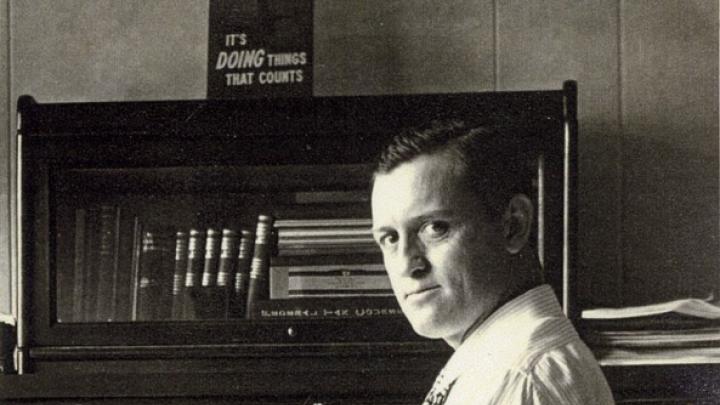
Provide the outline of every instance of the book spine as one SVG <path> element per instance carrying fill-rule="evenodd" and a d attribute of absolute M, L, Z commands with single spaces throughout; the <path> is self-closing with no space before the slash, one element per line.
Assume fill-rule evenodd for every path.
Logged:
<path fill-rule="evenodd" d="M 278 247 L 278 256 L 306 256 L 311 257 L 316 256 L 339 255 L 353 255 L 360 254 L 373 255 L 379 253 L 379 248 L 373 243 L 361 244 L 334 244 L 328 245 L 306 244 L 294 244 L 291 246 Z"/>
<path fill-rule="evenodd" d="M 196 298 L 196 316 L 201 319 L 217 318 L 220 305 L 217 301 L 217 279 L 219 259 L 220 237 L 220 233 L 211 227 L 206 233 L 204 261 L 201 285 L 198 296 Z"/>
<path fill-rule="evenodd" d="M 85 277 L 83 281 L 83 289 L 84 293 L 83 302 L 83 311 L 82 321 L 89 322 L 96 321 L 97 294 L 98 288 L 98 263 L 100 243 L 99 242 L 99 213 L 96 207 L 87 210 L 84 248 L 85 254 Z"/>
<path fill-rule="evenodd" d="M 371 295 L 375 296 L 382 295 L 391 296 L 393 295 L 389 279 L 382 264 L 359 264 L 355 263 L 347 264 L 283 266 L 277 266 L 271 262 L 270 275 L 270 299 L 307 296 L 326 296 Z"/>
<path fill-rule="evenodd" d="M 174 250 L 175 236 L 173 231 L 165 230 L 159 233 L 160 264 L 155 273 L 156 277 L 155 282 L 157 286 L 158 296 L 158 303 L 155 314 L 155 319 L 166 320 L 171 319 L 172 307 L 172 292 L 174 269 Z"/>
<path fill-rule="evenodd" d="M 370 227 L 300 227 L 296 228 L 287 228 L 279 229 L 278 234 L 279 241 L 286 239 L 290 241 L 296 238 L 335 238 L 358 237 L 372 237 L 372 233 Z"/>
<path fill-rule="evenodd" d="M 241 318 L 245 317 L 245 312 L 251 262 L 254 250 L 255 235 L 253 231 L 249 229 L 243 228 L 240 233 L 240 237 L 236 269 L 234 280 L 232 293 L 228 305 L 228 318 Z"/>
<path fill-rule="evenodd" d="M 206 237 L 205 246 L 204 263 L 201 283 L 202 287 L 208 287 L 215 286 L 217 282 L 217 275 L 219 255 L 219 245 L 220 241 L 219 234 L 215 229 L 211 228 L 207 230 Z"/>
<path fill-rule="evenodd" d="M 218 266 L 217 285 L 217 294 L 219 297 L 219 304 L 222 309 L 222 315 L 227 318 L 228 315 L 230 300 L 233 290 L 233 279 L 235 275 L 236 269 L 238 245 L 238 234 L 235 230 L 229 229 L 223 229 L 222 234 L 222 238 L 220 246 L 220 257 Z"/>
<path fill-rule="evenodd" d="M 183 295 L 185 274 L 187 269 L 188 255 L 188 236 L 187 232 L 181 231 L 177 231 L 175 241 L 175 253 L 172 292 L 172 306 L 171 319 L 177 320 L 181 320 L 183 315 Z"/>
<path fill-rule="evenodd" d="M 140 272 L 142 252 L 142 225 L 139 218 L 135 217 L 133 221 L 132 250 L 130 283 L 131 285 L 131 295 L 130 320 L 134 321 L 138 321 Z"/>
<path fill-rule="evenodd" d="M 357 319 L 388 318 L 402 316 L 402 312 L 394 297 L 368 298 L 360 298 L 314 299 L 302 299 L 304 298 L 258 301 L 251 312 L 251 319 L 267 319 L 288 320 L 311 319 Z"/>
<path fill-rule="evenodd" d="M 103 205 L 100 209 L 99 249 L 98 268 L 98 277 L 96 309 L 96 315 L 95 319 L 101 322 L 109 322 L 113 320 L 113 314 L 116 274 L 116 264 L 115 251 L 118 214 L 118 207 Z"/>
<path fill-rule="evenodd" d="M 269 267 L 269 259 L 272 249 L 271 243 L 272 237 L 273 218 L 270 215 L 259 215 L 255 235 L 255 244 L 251 267 L 246 308 L 246 318 L 249 318 L 254 311 L 254 306 L 257 301 L 263 300 L 269 297 L 268 273 Z"/>
<path fill-rule="evenodd" d="M 143 233 L 142 243 L 141 264 L 138 293 L 138 320 L 143 321 L 147 321 L 155 319 L 155 314 L 158 301 L 157 281 L 153 273 L 160 265 L 161 258 L 160 247 L 157 242 L 155 233 L 147 231 Z"/>
<path fill-rule="evenodd" d="M 327 218 L 323 219 L 317 218 L 312 219 L 295 219 L 279 220 L 274 223 L 275 227 L 279 229 L 284 228 L 320 227 L 372 227 L 372 220 L 369 218 Z"/>
<path fill-rule="evenodd" d="M 84 281 L 86 276 L 85 261 L 85 241 L 86 219 L 86 209 L 77 209 L 75 213 L 74 255 L 73 297 L 72 301 L 73 305 L 72 311 L 73 315 L 73 321 L 78 322 L 83 321 L 84 305 Z"/>
<path fill-rule="evenodd" d="M 116 277 L 114 281 L 115 286 L 113 316 L 113 321 L 127 321 L 131 320 L 131 316 L 133 297 L 133 261 L 134 253 L 133 249 L 134 243 L 134 225 L 135 217 L 129 214 L 128 210 L 120 209 L 116 224 L 115 255 L 115 259 L 114 268 Z"/>
<path fill-rule="evenodd" d="M 218 267 L 217 281 L 217 285 L 224 288 L 232 286 L 232 278 L 234 278 L 235 268 L 237 258 L 238 240 L 238 236 L 237 232 L 231 229 L 223 229 L 220 247 L 220 255 Z"/>
<path fill-rule="evenodd" d="M 143 244 L 141 264 L 141 271 L 139 290 L 139 303 L 138 320 L 154 320 L 167 319 L 170 314 L 170 295 L 172 272 L 172 266 L 170 246 L 171 241 L 165 233 L 154 231 L 146 231 L 143 236 Z"/>
<path fill-rule="evenodd" d="M 201 275 L 204 263 L 203 247 L 204 237 L 204 232 L 192 228 L 189 232 L 187 269 L 186 269 L 183 299 L 183 319 L 188 320 L 192 320 L 196 319 L 196 298 L 200 289 Z"/>
<path fill-rule="evenodd" d="M 299 236 L 290 238 L 280 235 L 279 242 L 280 248 L 290 247 L 291 248 L 295 245 L 317 245 L 321 246 L 326 245 L 360 245 L 373 243 L 374 241 L 370 235 L 354 235 L 330 237 L 325 236 L 321 237 L 308 236 L 306 237 Z"/>
<path fill-rule="evenodd" d="M 121 212 L 120 206 L 115 208 L 113 246 L 112 277 L 112 283 L 111 306 L 110 308 L 111 320 L 116 321 L 118 320 L 118 302 L 119 287 L 118 282 L 119 278 L 120 248 L 121 226 L 120 228 Z"/>

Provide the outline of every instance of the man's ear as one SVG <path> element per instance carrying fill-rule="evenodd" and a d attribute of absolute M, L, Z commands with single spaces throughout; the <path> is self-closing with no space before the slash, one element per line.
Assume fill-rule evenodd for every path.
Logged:
<path fill-rule="evenodd" d="M 517 254 L 526 244 L 532 231 L 534 212 L 534 208 L 530 199 L 524 194 L 516 194 L 510 200 L 503 216 L 503 235 L 505 239 L 505 246 L 507 251 L 511 254 Z"/>

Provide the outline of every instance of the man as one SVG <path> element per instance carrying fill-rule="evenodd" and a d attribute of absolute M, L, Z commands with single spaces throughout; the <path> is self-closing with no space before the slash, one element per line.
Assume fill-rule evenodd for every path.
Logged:
<path fill-rule="evenodd" d="M 428 338 L 443 338 L 455 351 L 426 397 L 425 404 L 612 404 L 613 400 L 605 379 L 595 359 L 562 312 L 551 288 L 543 283 L 541 270 L 530 240 L 533 226 L 534 208 L 528 196 L 532 185 L 526 158 L 513 147 L 508 148 L 502 135 L 483 128 L 467 128 L 461 123 L 447 121 L 397 135 L 381 156 L 374 178 L 372 196 L 373 235 L 381 249 L 393 289 L 403 311 L 417 333 Z"/>

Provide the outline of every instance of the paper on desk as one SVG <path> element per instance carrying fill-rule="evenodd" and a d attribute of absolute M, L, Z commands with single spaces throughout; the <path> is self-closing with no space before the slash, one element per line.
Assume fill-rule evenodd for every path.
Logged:
<path fill-rule="evenodd" d="M 720 319 L 720 306 L 715 305 L 701 299 L 691 298 L 687 299 L 680 299 L 672 301 L 655 304 L 640 306 L 617 308 L 600 308 L 590 309 L 582 311 L 582 318 L 587 319 L 620 319 L 652 316 L 673 313 L 689 316 L 707 319 Z"/>
<path fill-rule="evenodd" d="M 0 313 L 0 323 L 3 323 L 11 325 L 15 325 L 15 319 L 12 315 L 8 314 Z"/>

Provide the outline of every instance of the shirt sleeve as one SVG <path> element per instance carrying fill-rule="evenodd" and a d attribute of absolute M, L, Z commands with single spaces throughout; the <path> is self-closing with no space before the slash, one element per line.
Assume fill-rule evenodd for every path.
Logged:
<path fill-rule="evenodd" d="M 615 404 L 604 376 L 593 355 L 585 345 L 575 345 L 571 344 L 558 349 L 552 350 L 539 357 L 533 367 L 527 371 L 521 379 L 523 383 L 515 385 L 520 389 L 515 389 L 515 400 L 506 403 L 525 404 L 570 404 L 604 405 Z"/>

